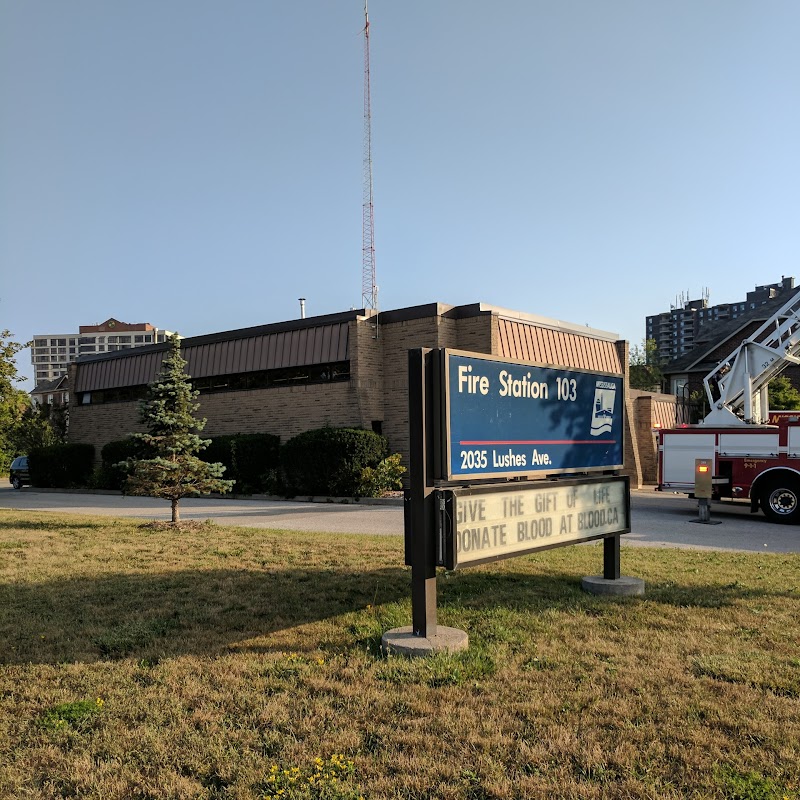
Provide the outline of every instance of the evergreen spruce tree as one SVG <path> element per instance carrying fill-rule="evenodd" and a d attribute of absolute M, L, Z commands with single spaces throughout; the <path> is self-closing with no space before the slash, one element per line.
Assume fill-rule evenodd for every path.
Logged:
<path fill-rule="evenodd" d="M 196 455 L 210 444 L 210 440 L 203 440 L 196 434 L 206 425 L 206 420 L 193 417 L 200 405 L 194 401 L 200 393 L 192 388 L 189 375 L 185 372 L 186 361 L 180 355 L 180 339 L 175 333 L 170 339 L 170 352 L 164 359 L 159 377 L 148 386 L 148 394 L 140 409 L 140 419 L 146 426 L 149 432 L 133 434 L 144 446 L 148 458 L 130 459 L 122 464 L 131 472 L 126 482 L 126 490 L 129 494 L 154 496 L 171 501 L 173 524 L 180 522 L 179 502 L 183 497 L 230 491 L 235 481 L 221 479 L 225 467 L 221 463 L 206 463 Z"/>

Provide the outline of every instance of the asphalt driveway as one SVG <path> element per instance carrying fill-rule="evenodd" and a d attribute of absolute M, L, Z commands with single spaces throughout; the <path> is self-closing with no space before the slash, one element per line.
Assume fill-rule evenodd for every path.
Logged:
<path fill-rule="evenodd" d="M 712 505 L 712 520 L 719 520 L 721 524 L 707 525 L 691 522 L 698 518 L 697 503 L 683 495 L 659 493 L 647 488 L 631 492 L 632 532 L 621 539 L 624 545 L 652 546 L 768 552 L 800 552 L 800 526 L 788 526 L 771 523 L 761 513 L 751 515 L 747 503 Z M 184 499 L 181 503 L 181 518 L 200 520 L 210 519 L 220 524 L 267 528 L 359 534 L 403 535 L 403 510 L 400 504 L 371 505 L 268 500 L 212 499 Z M 170 517 L 169 503 L 160 500 L 111 494 L 88 494 L 45 491 L 27 488 L 17 492 L 6 484 L 0 488 L 0 508 L 61 512 L 167 521 Z"/>

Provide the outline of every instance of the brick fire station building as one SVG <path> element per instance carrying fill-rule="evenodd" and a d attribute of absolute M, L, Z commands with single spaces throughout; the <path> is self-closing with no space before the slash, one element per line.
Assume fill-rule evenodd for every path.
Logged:
<path fill-rule="evenodd" d="M 392 451 L 408 456 L 407 350 L 419 347 L 447 347 L 550 365 L 624 374 L 628 378 L 628 344 L 612 333 L 479 303 L 457 306 L 435 303 L 381 312 L 358 310 L 182 339 L 182 352 L 195 387 L 200 390 L 200 415 L 208 420 L 203 436 L 243 433 L 273 433 L 285 440 L 301 432 L 326 425 L 374 429 L 387 437 Z M 147 385 L 157 377 L 167 344 L 160 344 L 82 358 L 70 367 L 71 402 L 69 441 L 93 443 L 98 457 L 104 444 L 144 429 L 138 421 L 139 401 L 145 396 Z M 631 402 L 626 396 L 626 470 L 636 487 L 642 481 Z"/>

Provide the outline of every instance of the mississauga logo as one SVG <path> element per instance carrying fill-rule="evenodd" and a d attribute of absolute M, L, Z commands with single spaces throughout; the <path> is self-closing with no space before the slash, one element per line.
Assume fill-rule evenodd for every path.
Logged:
<path fill-rule="evenodd" d="M 616 388 L 615 384 L 607 381 L 597 380 L 594 399 L 592 419 L 590 432 L 592 436 L 598 436 L 612 431 L 613 419 L 616 396 Z"/>

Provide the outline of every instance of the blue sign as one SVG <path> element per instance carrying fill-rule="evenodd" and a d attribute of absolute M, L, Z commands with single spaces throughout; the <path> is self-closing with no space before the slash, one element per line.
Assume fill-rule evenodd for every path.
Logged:
<path fill-rule="evenodd" d="M 509 477 L 547 473 L 582 472 L 621 468 L 623 464 L 623 442 L 624 392 L 622 376 L 581 370 L 540 366 L 445 350 L 447 479 Z"/>

